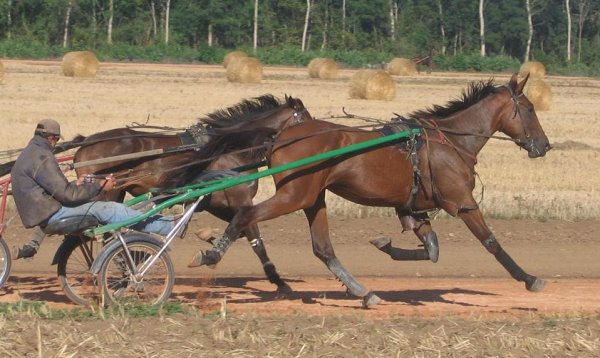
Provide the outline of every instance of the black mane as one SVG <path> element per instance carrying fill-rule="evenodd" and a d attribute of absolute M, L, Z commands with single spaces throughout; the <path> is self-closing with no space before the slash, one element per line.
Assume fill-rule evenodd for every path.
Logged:
<path fill-rule="evenodd" d="M 499 87 L 495 86 L 493 78 L 486 81 L 472 82 L 465 91 L 464 89 L 460 98 L 449 101 L 445 106 L 435 105 L 424 110 L 420 110 L 413 112 L 408 115 L 408 119 L 431 119 L 435 120 L 448 117 L 473 105 L 491 94 L 497 92 Z"/>
<path fill-rule="evenodd" d="M 248 120 L 258 115 L 281 107 L 283 103 L 276 97 L 270 94 L 266 94 L 259 97 L 244 100 L 234 106 L 212 112 L 205 117 L 199 119 L 199 121 L 204 123 L 213 128 L 220 128 L 229 127 Z"/>

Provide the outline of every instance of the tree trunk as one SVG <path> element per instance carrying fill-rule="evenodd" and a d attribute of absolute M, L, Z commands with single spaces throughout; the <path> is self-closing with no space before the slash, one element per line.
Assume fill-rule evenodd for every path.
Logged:
<path fill-rule="evenodd" d="M 324 24 L 322 34 L 322 40 L 321 51 L 325 50 L 327 47 L 328 37 L 327 39 L 328 33 L 328 27 L 329 23 L 328 12 L 328 1 L 326 0 L 324 2 L 325 9 L 324 16 Z"/>
<path fill-rule="evenodd" d="M 581 62 L 581 47 L 583 27 L 589 11 L 589 1 L 587 0 L 579 0 L 579 7 L 578 30 L 578 47 L 577 62 Z"/>
<path fill-rule="evenodd" d="M 388 1 L 389 7 L 390 29 L 390 38 L 393 42 L 395 39 L 395 32 L 396 34 L 395 26 L 394 7 L 395 2 L 394 0 L 390 0 Z"/>
<path fill-rule="evenodd" d="M 305 20 L 302 38 L 301 52 L 304 52 L 306 48 L 307 35 L 308 31 L 308 27 L 310 18 L 311 0 L 306 0 L 307 5 L 306 10 Z"/>
<path fill-rule="evenodd" d="M 69 31 L 69 26 L 70 18 L 72 7 L 72 0 L 69 0 L 68 4 L 67 2 L 67 7 L 65 16 L 64 29 L 63 44 L 63 48 L 66 48 L 68 43 Z"/>
<path fill-rule="evenodd" d="M 253 49 L 256 54 L 257 47 L 258 29 L 258 6 L 259 0 L 255 0 L 254 13 L 254 24 L 253 43 Z"/>
<path fill-rule="evenodd" d="M 107 42 L 108 44 L 112 44 L 112 30 L 114 11 L 114 7 L 113 0 L 109 0 L 109 14 L 107 34 Z"/>
<path fill-rule="evenodd" d="M 524 57 L 524 61 L 526 62 L 530 60 L 530 53 L 531 45 L 533 34 L 533 29 L 532 16 L 530 0 L 526 0 L 526 7 L 528 22 L 528 36 L 525 55 Z"/>
<path fill-rule="evenodd" d="M 208 26 L 208 35 L 207 42 L 209 47 L 212 47 L 213 43 L 213 26 L 214 25 L 210 24 Z"/>
<path fill-rule="evenodd" d="M 480 53 L 482 57 L 485 57 L 486 53 L 485 48 L 485 33 L 484 16 L 483 12 L 484 8 L 484 0 L 480 0 L 479 3 L 479 7 L 480 27 L 480 35 L 481 49 Z"/>
<path fill-rule="evenodd" d="M 94 0 L 92 2 L 92 17 L 91 24 L 94 41 L 94 43 L 97 37 L 97 20 L 96 5 L 96 1 Z"/>
<path fill-rule="evenodd" d="M 346 49 L 345 48 L 346 32 L 346 0 L 342 0 L 342 48 Z"/>
<path fill-rule="evenodd" d="M 165 45 L 168 45 L 169 41 L 169 26 L 170 20 L 169 22 L 170 16 L 170 4 L 171 0 L 166 0 L 165 20 Z"/>
<path fill-rule="evenodd" d="M 11 37 L 11 29 L 12 21 L 11 12 L 12 4 L 12 0 L 8 0 L 7 9 L 7 38 L 10 39 Z"/>
<path fill-rule="evenodd" d="M 441 51 L 442 55 L 445 55 L 446 51 L 446 37 L 444 25 L 444 21 L 442 4 L 441 0 L 438 0 L 437 2 L 439 14 L 440 22 L 440 26 L 442 41 L 442 47 Z"/>
<path fill-rule="evenodd" d="M 153 40 L 156 41 L 157 35 L 157 23 L 156 12 L 155 1 L 153 0 L 151 2 L 151 8 L 152 24 Z"/>
<path fill-rule="evenodd" d="M 570 0 L 565 0 L 566 11 L 567 15 L 567 27 L 568 25 L 567 32 L 567 62 L 570 63 L 571 61 L 571 21 L 570 4 Z"/>

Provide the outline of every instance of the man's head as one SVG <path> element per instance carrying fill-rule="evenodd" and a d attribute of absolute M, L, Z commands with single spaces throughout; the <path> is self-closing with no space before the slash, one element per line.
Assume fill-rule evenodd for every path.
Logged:
<path fill-rule="evenodd" d="M 56 145 L 56 144 L 61 137 L 60 130 L 60 124 L 56 120 L 50 119 L 44 119 L 37 123 L 35 134 L 40 135 L 45 138 L 47 138 L 52 146 Z"/>

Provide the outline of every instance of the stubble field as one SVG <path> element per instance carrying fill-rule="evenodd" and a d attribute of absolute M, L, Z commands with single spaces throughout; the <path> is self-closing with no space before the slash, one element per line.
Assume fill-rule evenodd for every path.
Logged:
<path fill-rule="evenodd" d="M 473 239 L 457 220 L 442 218 L 433 222 L 441 241 L 442 258 L 437 265 L 393 263 L 367 244 L 371 235 L 394 235 L 399 225 L 392 227 L 378 217 L 392 215 L 388 210 L 357 207 L 332 196 L 328 198 L 337 253 L 350 270 L 381 292 L 389 303 L 371 311 L 358 310 L 356 299 L 348 298 L 319 261 L 311 255 L 305 222 L 296 216 L 263 225 L 265 240 L 280 271 L 298 293 L 287 303 L 277 300 L 247 245 L 240 243 L 233 248 L 229 258 L 211 273 L 212 285 L 187 278 L 198 276 L 197 271 L 185 270 L 185 264 L 199 244 L 186 239 L 173 248 L 178 276 L 175 298 L 190 304 L 188 314 L 150 318 L 129 318 L 125 315 L 99 320 L 76 319 L 52 321 L 27 313 L 2 315 L 0 351 L 21 355 L 68 356 L 72 354 L 108 356 L 345 356 L 359 354 L 373 356 L 597 356 L 600 351 L 600 328 L 598 322 L 600 282 L 600 265 L 595 258 L 598 249 L 600 160 L 600 79 L 548 77 L 554 97 L 551 110 L 537 114 L 555 149 L 544 158 L 532 160 L 513 144 L 491 140 L 480 155 L 477 169 L 486 187 L 482 207 L 499 239 L 525 268 L 551 280 L 548 292 L 529 297 Z M 3 60 L 6 73 L 0 85 L 1 149 L 22 148 L 29 140 L 36 122 L 49 117 L 60 121 L 66 139 L 137 122 L 184 128 L 208 112 L 236 104 L 240 100 L 269 93 L 282 97 L 286 94 L 301 98 L 313 116 L 323 118 L 342 115 L 342 108 L 351 113 L 387 120 L 395 113 L 403 114 L 457 97 L 470 81 L 488 80 L 489 74 L 437 73 L 395 78 L 398 92 L 393 102 L 348 99 L 347 82 L 353 71 L 344 69 L 336 81 L 309 79 L 305 68 L 267 68 L 261 84 L 234 84 L 226 81 L 223 67 L 194 65 L 104 64 L 94 80 L 61 77 L 59 63 Z M 2 302 L 18 302 L 22 299 L 45 300 L 63 307 L 66 303 L 48 265 L 58 241 L 49 242 L 35 262 L 17 262 Z M 198 291 L 216 292 L 215 313 L 227 303 L 227 318 L 198 306 Z M 16 220 L 6 236 L 11 243 L 24 243 L 27 233 Z M 222 231 L 223 224 L 200 214 L 194 227 L 210 225 Z M 269 180 L 263 180 L 257 202 L 269 196 L 273 189 Z M 507 83 L 510 74 L 493 74 L 498 84 Z M 348 125 L 365 124 L 357 120 L 330 119 Z M 415 245 L 412 237 L 401 245 Z"/>

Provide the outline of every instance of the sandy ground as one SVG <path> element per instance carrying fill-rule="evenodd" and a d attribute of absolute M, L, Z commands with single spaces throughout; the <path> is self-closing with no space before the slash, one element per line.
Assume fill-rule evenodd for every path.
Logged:
<path fill-rule="evenodd" d="M 66 139 L 80 133 L 86 135 L 136 121 L 157 125 L 186 126 L 202 115 L 263 93 L 288 94 L 301 97 L 312 114 L 321 118 L 340 115 L 343 108 L 353 113 L 387 120 L 394 113 L 406 113 L 455 98 L 471 80 L 486 80 L 492 77 L 504 84 L 510 74 L 436 73 L 409 78 L 396 78 L 398 92 L 394 101 L 366 101 L 347 98 L 347 81 L 355 71 L 344 69 L 336 81 L 309 80 L 304 68 L 265 67 L 263 83 L 241 85 L 226 82 L 221 66 L 104 63 L 98 77 L 93 79 L 74 79 L 60 76 L 60 62 L 3 60 L 6 71 L 0 87 L 0 108 L 5 126 L 9 123 L 11 129 L 0 132 L 1 149 L 19 148 L 25 145 L 36 122 L 42 118 L 52 117 L 61 120 Z M 374 317 L 390 315 L 511 314 L 578 312 L 600 312 L 600 265 L 598 261 L 600 220 L 566 221 L 489 220 L 492 229 L 503 246 L 526 271 L 548 280 L 544 292 L 534 294 L 527 292 L 521 283 L 515 282 L 472 236 L 458 219 L 441 219 L 433 222 L 440 240 L 441 252 L 440 262 L 394 262 L 369 244 L 369 238 L 391 236 L 398 247 L 415 248 L 418 242 L 410 233 L 400 234 L 400 225 L 392 218 L 332 219 L 330 224 L 337 255 L 350 272 L 384 299 L 385 303 L 365 313 Z M 593 218 L 598 204 L 598 153 L 600 130 L 596 124 L 600 83 L 599 79 L 550 76 L 547 80 L 553 87 L 554 98 L 552 110 L 537 114 L 553 144 L 575 140 L 582 148 L 558 150 L 532 164 L 521 151 L 504 143 L 493 142 L 482 152 L 478 169 L 488 188 L 485 205 L 528 213 L 541 209 L 540 217 L 547 217 L 555 208 L 567 217 Z M 246 242 L 236 244 L 216 269 L 188 269 L 186 265 L 196 251 L 207 246 L 193 236 L 193 231 L 207 225 L 222 231 L 225 224 L 203 214 L 196 216 L 187 238 L 175 243 L 170 254 L 176 264 L 177 280 L 172 298 L 201 305 L 199 297 L 209 296 L 212 305 L 242 312 L 290 312 L 331 313 L 352 311 L 360 306 L 360 300 L 345 295 L 344 290 L 312 252 L 306 223 L 302 215 L 291 215 L 260 224 L 271 259 L 296 292 L 287 299 L 279 299 L 263 276 L 261 266 Z M 49 264 L 61 238 L 49 238 L 34 261 L 15 261 L 9 282 L 1 290 L 0 302 L 14 302 L 21 299 L 46 301 L 52 306 L 71 306 L 57 285 L 55 268 Z M 16 219 L 8 229 L 5 237 L 11 246 L 25 243 L 28 234 Z M 516 209 L 507 205 L 514 202 L 525 207 Z"/>
<path fill-rule="evenodd" d="M 526 271 L 547 281 L 544 292 L 534 293 L 526 291 L 523 284 L 514 281 L 471 235 L 459 219 L 441 219 L 433 222 L 440 238 L 441 254 L 439 262 L 395 262 L 369 244 L 368 239 L 380 236 L 393 237 L 395 246 L 414 248 L 417 243 L 411 233 L 399 234 L 400 226 L 394 218 L 335 219 L 331 220 L 332 239 L 338 256 L 353 275 L 384 299 L 384 303 L 363 313 L 369 317 L 462 315 L 471 316 L 518 316 L 532 314 L 600 313 L 600 265 L 596 254 L 600 248 L 596 235 L 600 227 L 600 221 L 572 222 L 558 221 L 550 222 L 490 220 L 490 224 L 503 246 Z M 264 223 L 261 227 L 270 257 L 295 292 L 282 298 L 262 274 L 260 263 L 245 240 L 237 242 L 216 269 L 204 268 L 188 269 L 186 265 L 196 250 L 208 247 L 192 233 L 209 224 L 218 235 L 225 225 L 206 214 L 197 214 L 185 239 L 175 242 L 170 255 L 174 262 L 177 275 L 176 284 L 172 298 L 210 310 L 226 310 L 239 313 L 290 314 L 304 313 L 319 315 L 345 314 L 360 308 L 360 300 L 345 294 L 345 290 L 312 253 L 305 221 L 302 215 L 290 215 Z M 1 302 L 15 302 L 21 299 L 47 301 L 51 307 L 74 307 L 63 294 L 56 280 L 55 268 L 49 264 L 60 240 L 56 237 L 47 239 L 40 253 L 31 261 L 15 261 L 9 281 L 2 290 Z M 6 236 L 11 245 L 23 242 L 29 233 L 13 226 Z"/>

